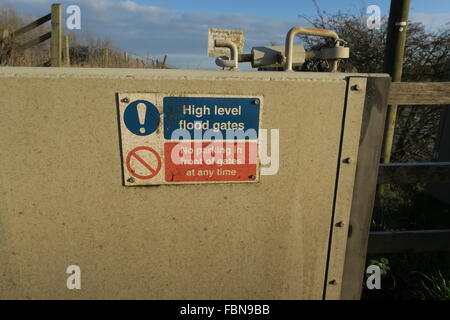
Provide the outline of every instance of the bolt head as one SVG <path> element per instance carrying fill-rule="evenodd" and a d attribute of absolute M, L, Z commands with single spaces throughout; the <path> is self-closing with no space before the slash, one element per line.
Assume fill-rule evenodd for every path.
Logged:
<path fill-rule="evenodd" d="M 129 99 L 125 97 L 126 98 L 124 98 L 120 101 L 124 103 L 129 103 L 130 100 Z"/>
<path fill-rule="evenodd" d="M 360 91 L 361 90 L 361 86 L 359 85 L 355 85 L 350 88 L 354 91 Z"/>
<path fill-rule="evenodd" d="M 132 183 L 136 182 L 135 181 L 135 179 L 131 177 L 128 179 L 127 178 L 127 182 Z"/>
<path fill-rule="evenodd" d="M 254 104 L 258 104 L 256 105 L 260 104 L 260 100 L 259 99 L 255 99 L 254 102 Z"/>
<path fill-rule="evenodd" d="M 353 159 L 349 157 L 344 159 L 343 158 L 343 163 L 348 164 L 352 163 L 353 161 Z"/>

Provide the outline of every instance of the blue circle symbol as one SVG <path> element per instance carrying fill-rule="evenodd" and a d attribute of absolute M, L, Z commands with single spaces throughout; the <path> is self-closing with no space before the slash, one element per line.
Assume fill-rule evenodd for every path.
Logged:
<path fill-rule="evenodd" d="M 157 108 L 151 103 L 147 101 L 143 100 L 136 100 L 127 106 L 124 112 L 124 122 L 127 128 L 134 134 L 140 136 L 146 136 L 151 134 L 156 131 L 159 125 L 160 121 L 160 114 Z"/>

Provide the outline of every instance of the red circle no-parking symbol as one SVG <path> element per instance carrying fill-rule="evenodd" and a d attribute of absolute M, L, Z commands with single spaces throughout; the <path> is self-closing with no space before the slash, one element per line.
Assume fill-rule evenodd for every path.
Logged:
<path fill-rule="evenodd" d="M 130 174 L 136 178 L 144 180 L 153 178 L 158 174 L 161 168 L 161 158 L 159 154 L 153 149 L 149 147 L 142 146 L 134 149 L 129 152 L 126 159 L 126 165 L 128 170 Z"/>

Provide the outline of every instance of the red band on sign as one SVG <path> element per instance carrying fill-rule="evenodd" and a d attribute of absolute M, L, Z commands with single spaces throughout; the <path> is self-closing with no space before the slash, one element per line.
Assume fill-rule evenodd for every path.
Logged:
<path fill-rule="evenodd" d="M 153 149 L 145 146 L 141 146 L 134 149 L 128 153 L 126 160 L 126 166 L 130 174 L 135 177 L 143 180 L 150 179 L 157 175 L 161 168 L 162 164 L 160 155 Z M 144 175 L 136 173 L 136 168 L 132 168 L 131 161 L 134 157 L 142 166 L 148 170 L 148 174 Z M 156 169 L 154 168 L 146 161 L 136 152 L 141 151 L 141 155 L 146 153 L 150 153 L 149 157 L 156 159 L 157 163 Z"/>
<path fill-rule="evenodd" d="M 257 163 L 258 159 L 257 155 L 258 147 L 257 142 L 229 142 L 221 141 L 219 142 L 169 142 L 164 144 L 165 170 L 165 177 L 167 182 L 237 181 L 256 181 Z"/>

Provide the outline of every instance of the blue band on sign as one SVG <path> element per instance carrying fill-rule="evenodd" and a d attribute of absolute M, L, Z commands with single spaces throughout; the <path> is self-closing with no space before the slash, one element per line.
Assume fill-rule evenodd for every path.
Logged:
<path fill-rule="evenodd" d="M 199 139 L 208 140 L 232 140 L 236 139 L 241 140 L 241 136 L 248 140 L 257 139 L 259 131 L 260 102 L 258 98 L 226 98 L 204 97 L 164 97 L 163 102 L 164 126 L 164 135 L 165 139 L 174 140 L 195 140 Z M 183 132 L 189 134 L 190 137 L 184 137 Z"/>
<path fill-rule="evenodd" d="M 151 103 L 147 101 L 143 100 L 136 100 L 127 106 L 124 112 L 124 122 L 127 128 L 134 134 L 140 136 L 146 136 L 151 134 L 156 131 L 159 125 L 160 121 L 160 115 L 158 109 Z"/>

